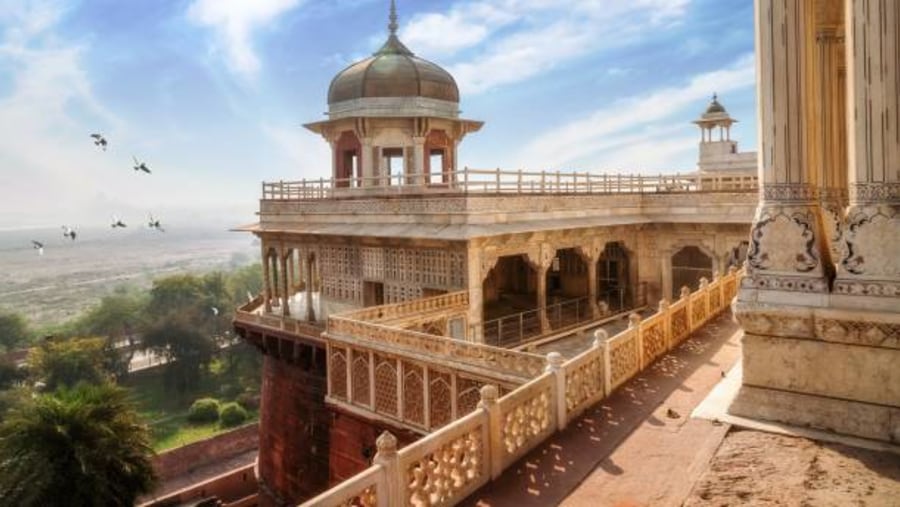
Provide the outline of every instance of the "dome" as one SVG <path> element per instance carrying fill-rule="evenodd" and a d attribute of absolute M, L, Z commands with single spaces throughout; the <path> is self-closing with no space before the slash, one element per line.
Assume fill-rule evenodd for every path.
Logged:
<path fill-rule="evenodd" d="M 717 114 L 727 114 L 726 108 L 719 103 L 717 99 L 717 95 L 714 94 L 712 100 L 709 105 L 705 113 L 706 115 Z"/>
<path fill-rule="evenodd" d="M 459 90 L 454 78 L 445 70 L 436 64 L 415 56 L 396 36 L 396 15 L 392 5 L 390 36 L 384 45 L 372 56 L 351 65 L 336 75 L 329 88 L 328 103 L 333 104 L 350 100 L 365 98 L 404 97 L 420 97 L 456 103 L 459 103 Z"/>

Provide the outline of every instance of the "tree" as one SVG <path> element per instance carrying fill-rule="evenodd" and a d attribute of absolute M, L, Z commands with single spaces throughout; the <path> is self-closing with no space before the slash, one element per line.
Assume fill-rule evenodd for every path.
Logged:
<path fill-rule="evenodd" d="M 228 284 L 232 299 L 235 304 L 243 304 L 246 300 L 248 293 L 255 296 L 262 292 L 263 281 L 262 270 L 262 266 L 259 262 L 251 265 L 242 267 L 232 272 L 229 277 Z"/>
<path fill-rule="evenodd" d="M 111 376 L 110 363 L 115 359 L 110 357 L 116 351 L 111 351 L 107 348 L 105 339 L 100 338 L 73 338 L 65 340 L 47 339 L 38 347 L 33 349 L 29 357 L 29 363 L 34 375 L 44 382 L 49 390 L 54 390 L 60 387 L 72 387 L 81 382 L 100 384 L 106 382 Z"/>
<path fill-rule="evenodd" d="M 25 320 L 20 314 L 10 313 L 0 314 L 0 348 L 6 351 L 13 350 L 28 343 L 31 337 L 31 333 Z"/>
<path fill-rule="evenodd" d="M 0 428 L 0 500 L 5 505 L 30 506 L 132 506 L 140 495 L 150 492 L 155 482 L 155 474 L 151 462 L 152 450 L 147 427 L 141 424 L 133 407 L 127 400 L 126 391 L 111 384 L 95 385 L 81 384 L 75 388 L 26 400 L 11 410 Z"/>
<path fill-rule="evenodd" d="M 143 338 L 143 346 L 158 356 L 163 357 L 168 361 L 165 372 L 166 389 L 173 389 L 180 394 L 184 394 L 198 385 L 202 376 L 219 348 L 210 335 L 191 323 L 198 321 L 198 316 L 170 314 L 168 318 L 164 319 L 146 331 Z"/>

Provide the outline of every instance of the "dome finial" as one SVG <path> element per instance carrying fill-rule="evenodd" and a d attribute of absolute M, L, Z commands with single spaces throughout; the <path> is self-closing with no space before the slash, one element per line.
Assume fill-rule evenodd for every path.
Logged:
<path fill-rule="evenodd" d="M 389 18 L 390 22 L 388 26 L 391 35 L 395 36 L 398 28 L 396 6 L 395 0 L 391 0 L 390 13 Z"/>

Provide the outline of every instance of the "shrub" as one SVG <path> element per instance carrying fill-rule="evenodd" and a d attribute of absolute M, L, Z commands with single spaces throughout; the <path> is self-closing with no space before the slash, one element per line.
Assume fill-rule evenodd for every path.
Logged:
<path fill-rule="evenodd" d="M 260 405 L 260 395 L 257 393 L 248 391 L 241 394 L 237 397 L 237 403 L 245 409 L 251 411 L 258 410 Z"/>
<path fill-rule="evenodd" d="M 248 419 L 248 414 L 246 410 L 235 402 L 231 402 L 223 405 L 220 412 L 221 424 L 226 427 L 233 427 L 239 425 Z"/>
<path fill-rule="evenodd" d="M 197 424 L 214 422 L 219 419 L 219 412 L 220 404 L 216 399 L 210 398 L 202 398 L 195 401 L 190 407 L 187 418 L 189 422 Z"/>
<path fill-rule="evenodd" d="M 219 394 L 224 398 L 229 399 L 233 399 L 240 394 L 242 390 L 240 385 L 228 383 L 229 384 L 224 384 L 219 387 Z"/>

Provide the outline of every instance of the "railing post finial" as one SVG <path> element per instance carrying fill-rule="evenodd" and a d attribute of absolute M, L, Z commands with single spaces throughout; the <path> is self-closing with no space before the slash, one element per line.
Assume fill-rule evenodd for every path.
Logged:
<path fill-rule="evenodd" d="M 628 328 L 630 329 L 635 328 L 640 324 L 641 320 L 641 316 L 637 313 L 634 313 L 634 312 L 629 314 L 628 319 L 629 319 L 629 323 Z"/>
<path fill-rule="evenodd" d="M 604 329 L 597 329 L 594 333 L 594 339 L 592 345 L 595 348 L 600 348 L 605 344 L 609 337 L 608 332 Z"/>
<path fill-rule="evenodd" d="M 566 359 L 558 352 L 553 351 L 547 354 L 546 358 L 547 364 L 545 371 L 549 372 L 556 371 L 560 370 L 562 366 Z"/>
<path fill-rule="evenodd" d="M 396 437 L 389 431 L 384 431 L 376 440 L 376 444 L 377 452 L 375 456 L 375 461 L 377 462 L 386 458 L 390 458 L 396 456 L 398 449 L 398 442 Z"/>
<path fill-rule="evenodd" d="M 669 310 L 670 303 L 667 299 L 664 298 L 659 301 L 658 306 L 658 312 L 660 313 L 664 313 Z"/>
<path fill-rule="evenodd" d="M 497 386 L 492 384 L 488 384 L 481 387 L 480 391 L 481 399 L 478 405 L 480 409 L 481 408 L 486 408 L 492 405 L 496 404 L 499 398 L 499 392 Z"/>
<path fill-rule="evenodd" d="M 680 298 L 683 299 L 689 297 L 691 292 L 689 287 L 687 286 L 682 286 L 680 290 Z"/>

